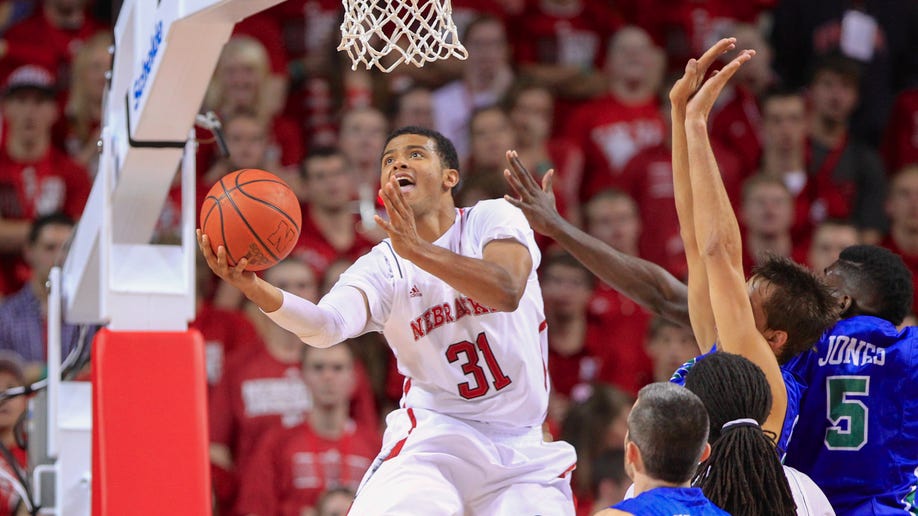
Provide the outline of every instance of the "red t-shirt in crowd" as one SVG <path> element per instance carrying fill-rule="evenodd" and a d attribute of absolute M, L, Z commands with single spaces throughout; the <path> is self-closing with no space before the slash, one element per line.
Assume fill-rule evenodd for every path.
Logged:
<path fill-rule="evenodd" d="M 318 435 L 307 422 L 291 428 L 274 428 L 262 437 L 248 469 L 243 474 L 236 511 L 239 515 L 256 514 L 263 516 L 300 516 L 307 509 L 314 507 L 319 497 L 326 489 L 334 487 L 345 487 L 356 490 L 364 474 L 379 451 L 381 444 L 378 434 L 367 430 L 349 420 L 342 436 L 337 439 L 329 439 Z"/>
<path fill-rule="evenodd" d="M 71 29 L 56 27 L 49 22 L 45 15 L 44 8 L 39 7 L 34 14 L 12 26 L 3 36 L 8 46 L 0 67 L 0 75 L 4 80 L 15 68 L 27 64 L 40 65 L 57 77 L 60 87 L 65 88 L 70 77 L 69 72 L 70 64 L 83 42 L 99 31 L 107 30 L 107 28 L 90 16 L 86 9 L 84 22 L 80 27 Z"/>
<path fill-rule="evenodd" d="M 205 301 L 201 306 L 195 319 L 188 325 L 200 331 L 205 341 L 205 352 L 208 386 L 214 386 L 221 380 L 227 359 L 241 353 L 249 353 L 265 348 L 261 338 L 248 318 L 241 312 L 217 308 Z"/>
<path fill-rule="evenodd" d="M 599 354 L 604 346 L 606 337 L 601 321 L 594 317 L 588 317 L 583 346 L 579 351 L 569 355 L 563 355 L 551 347 L 551 327 L 548 328 L 549 344 L 549 352 L 548 369 L 553 393 L 559 394 L 569 398 L 584 399 L 578 391 L 587 387 L 599 377 L 599 372 L 602 366 L 602 360 Z M 584 390 L 582 394 L 589 395 Z"/>
<path fill-rule="evenodd" d="M 918 164 L 918 87 L 902 92 L 898 97 L 893 108 L 890 112 L 890 116 L 883 144 L 883 151 L 888 173 L 893 175 L 907 165 L 912 164 Z"/>
<path fill-rule="evenodd" d="M 629 160 L 644 149 L 656 146 L 665 141 L 666 127 L 656 98 L 650 98 L 645 102 L 633 105 L 623 104 L 610 94 L 580 107 L 570 119 L 566 134 L 572 141 L 577 142 L 583 147 L 585 161 L 583 181 L 581 185 L 580 198 L 585 201 L 601 190 L 618 185 L 622 170 Z"/>
<path fill-rule="evenodd" d="M 88 197 L 91 186 L 87 172 L 58 149 L 50 146 L 48 151 L 39 161 L 24 163 L 15 161 L 0 147 L 0 218 L 19 221 L 30 221 L 41 215 L 62 212 L 75 219 L 80 217 Z M 21 252 L 0 253 L 0 294 L 7 295 L 17 291 L 28 278 L 29 271 L 21 257 Z"/>
<path fill-rule="evenodd" d="M 596 354 L 601 357 L 602 366 L 597 379 L 614 385 L 634 396 L 645 385 L 653 380 L 652 362 L 644 350 L 644 344 L 651 315 L 627 297 L 603 283 L 599 283 L 589 304 L 589 309 L 591 316 L 598 318 L 601 326 L 601 332 L 596 345 Z"/>
<path fill-rule="evenodd" d="M 331 263 L 339 259 L 345 259 L 349 261 L 354 261 L 361 256 L 367 253 L 375 244 L 367 239 L 357 231 L 349 249 L 338 250 L 328 241 L 315 224 L 310 214 L 310 207 L 304 203 L 301 207 L 302 217 L 302 227 L 298 241 L 291 253 L 292 256 L 310 265 L 321 278 Z M 360 221 L 359 216 L 355 214 L 354 219 L 355 228 Z"/>
<path fill-rule="evenodd" d="M 737 86 L 731 89 L 732 96 L 711 115 L 710 131 L 712 140 L 716 140 L 726 148 L 732 149 L 740 164 L 740 181 L 755 174 L 759 168 L 762 151 L 762 145 L 760 132 L 761 122 L 761 114 L 755 95 L 749 90 L 741 86 Z"/>
<path fill-rule="evenodd" d="M 508 24 L 514 51 L 514 62 L 526 64 L 540 64 L 577 67 L 582 69 L 599 68 L 603 67 L 609 39 L 614 32 L 624 24 L 622 17 L 603 2 L 581 2 L 578 10 L 568 9 L 566 13 L 559 9 L 551 10 L 543 6 L 541 2 L 528 2 L 525 10 Z"/>

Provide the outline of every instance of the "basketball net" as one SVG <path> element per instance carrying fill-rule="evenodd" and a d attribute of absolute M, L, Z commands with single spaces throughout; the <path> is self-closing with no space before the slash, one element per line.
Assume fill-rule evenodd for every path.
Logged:
<path fill-rule="evenodd" d="M 452 19 L 452 10 L 450 0 L 342 0 L 345 10 L 344 20 L 341 26 L 342 38 L 337 50 L 345 50 L 352 60 L 352 71 L 362 63 L 368 70 L 374 66 L 387 73 L 406 62 L 421 68 L 425 63 L 454 56 L 464 60 L 469 55 L 458 39 L 456 26 Z M 384 59 L 392 53 L 392 58 Z"/>

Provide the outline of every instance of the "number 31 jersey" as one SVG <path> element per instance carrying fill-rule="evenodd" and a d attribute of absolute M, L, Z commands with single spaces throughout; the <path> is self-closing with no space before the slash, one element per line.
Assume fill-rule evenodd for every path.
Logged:
<path fill-rule="evenodd" d="M 481 201 L 472 208 L 457 209 L 455 222 L 434 244 L 466 257 L 481 259 L 484 247 L 494 240 L 515 240 L 528 248 L 533 264 L 517 311 L 499 312 L 471 298 L 395 253 L 387 238 L 342 274 L 336 287 L 351 286 L 366 292 L 371 315 L 366 331 L 382 331 L 397 359 L 399 372 L 406 377 L 402 402 L 403 407 L 422 408 L 468 420 L 489 422 L 505 427 L 530 427 L 542 424 L 547 410 L 548 394 L 546 327 L 540 288 L 535 270 L 539 266 L 540 254 L 529 225 L 520 211 L 502 199 Z"/>
<path fill-rule="evenodd" d="M 916 506 L 916 487 L 918 483 L 918 328 L 911 327 L 899 332 L 889 321 L 869 316 L 856 316 L 841 321 L 825 334 L 814 348 L 784 365 L 803 378 L 808 387 L 801 403 L 800 415 L 788 448 L 785 463 L 809 475 L 823 490 L 839 515 L 918 514 Z"/>

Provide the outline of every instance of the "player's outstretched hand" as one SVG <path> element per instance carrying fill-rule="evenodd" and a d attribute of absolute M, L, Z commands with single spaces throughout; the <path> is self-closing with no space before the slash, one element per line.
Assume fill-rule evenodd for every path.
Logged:
<path fill-rule="evenodd" d="M 752 58 L 755 54 L 754 50 L 746 49 L 720 70 L 707 80 L 690 100 L 686 109 L 686 120 L 706 121 L 718 97 L 727 83 L 741 66 Z"/>
<path fill-rule="evenodd" d="M 243 258 L 234 266 L 230 266 L 228 262 L 225 248 L 221 246 L 218 247 L 216 254 L 212 251 L 210 242 L 208 236 L 199 229 L 197 229 L 196 234 L 199 247 L 208 265 L 213 272 L 222 279 L 230 284 L 243 291 L 255 282 L 256 276 L 253 272 L 244 270 L 248 263 L 247 258 Z"/>
<path fill-rule="evenodd" d="M 736 38 L 725 38 L 720 40 L 711 47 L 698 59 L 690 59 L 686 66 L 684 75 L 672 85 L 669 95 L 673 108 L 685 108 L 689 100 L 699 88 L 708 70 L 718 57 L 735 48 Z"/>
<path fill-rule="evenodd" d="M 415 252 L 420 248 L 422 241 L 418 233 L 412 209 L 405 201 L 395 176 L 383 185 L 379 192 L 384 204 L 389 220 L 385 220 L 378 215 L 374 216 L 376 223 L 385 230 L 391 241 L 394 250 L 401 256 L 410 260 Z"/>
<path fill-rule="evenodd" d="M 557 210 L 552 185 L 554 170 L 549 170 L 543 178 L 541 187 L 520 162 L 517 151 L 509 150 L 506 154 L 509 166 L 504 172 L 505 178 L 517 196 L 504 195 L 504 198 L 523 212 L 533 230 L 541 234 L 552 237 L 562 228 L 564 220 Z"/>

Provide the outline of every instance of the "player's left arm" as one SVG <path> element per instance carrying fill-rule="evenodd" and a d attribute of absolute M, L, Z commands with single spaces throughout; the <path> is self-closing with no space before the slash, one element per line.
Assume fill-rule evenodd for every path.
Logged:
<path fill-rule="evenodd" d="M 742 266 L 742 242 L 738 223 L 727 194 L 709 141 L 707 119 L 713 105 L 726 83 L 739 67 L 755 54 L 751 51 L 744 51 L 714 76 L 706 81 L 688 104 L 685 121 L 689 169 L 697 243 L 708 274 L 711 306 L 718 332 L 720 350 L 743 355 L 762 368 L 766 375 L 773 394 L 772 410 L 763 427 L 780 435 L 787 406 L 787 394 L 783 378 L 774 352 L 757 329 Z"/>
<path fill-rule="evenodd" d="M 424 240 L 418 235 L 411 207 L 407 205 L 396 183 L 392 182 L 383 185 L 381 193 L 390 221 L 385 221 L 377 217 L 377 222 L 387 231 L 394 247 L 399 254 L 424 270 L 436 276 L 460 292 L 479 303 L 499 311 L 514 311 L 522 298 L 533 263 L 529 250 L 523 243 L 513 238 L 495 238 L 484 245 L 481 259 L 463 256 Z"/>

